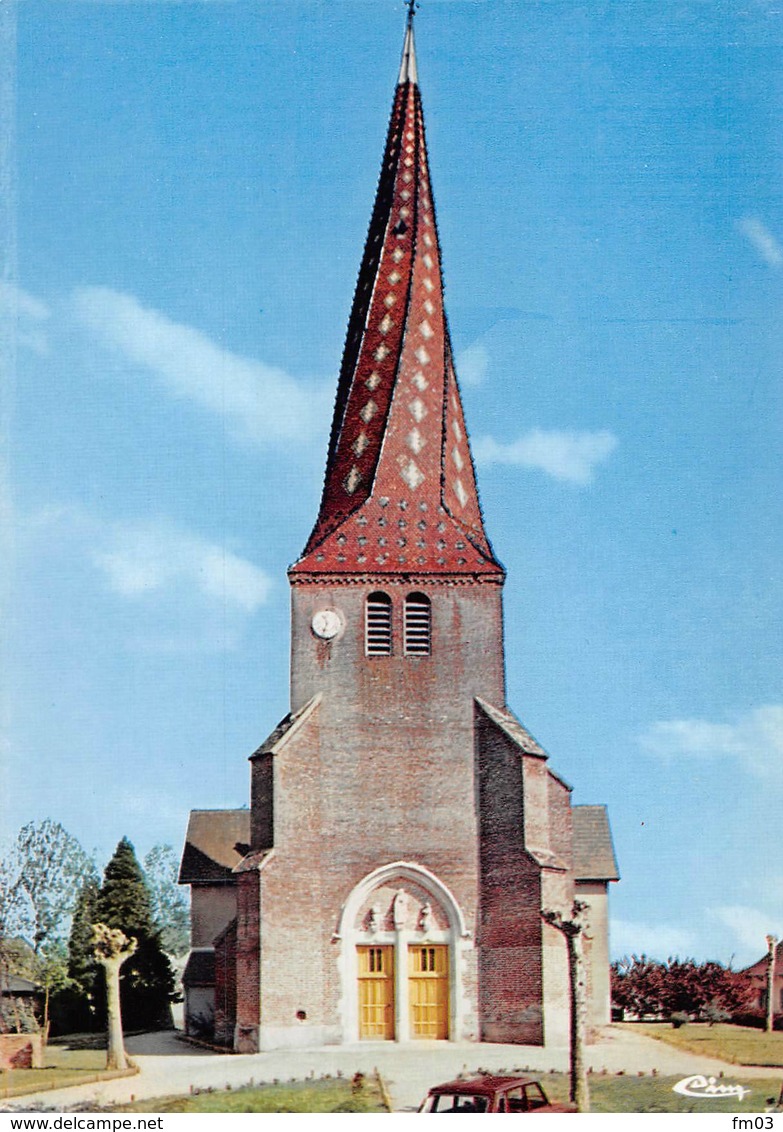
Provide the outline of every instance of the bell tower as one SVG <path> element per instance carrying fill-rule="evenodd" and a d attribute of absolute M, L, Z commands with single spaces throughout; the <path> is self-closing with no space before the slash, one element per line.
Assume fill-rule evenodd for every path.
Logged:
<path fill-rule="evenodd" d="M 319 513 L 303 554 L 291 568 L 291 710 L 252 756 L 249 844 L 228 833 L 248 824 L 246 811 L 194 816 L 182 872 L 198 896 L 200 924 L 225 924 L 214 943 L 215 1037 L 239 1051 L 356 1040 L 463 1039 L 562 1044 L 567 1036 L 567 958 L 560 934 L 541 920 L 541 908 L 569 909 L 581 884 L 594 909 L 593 1018 L 608 1018 L 605 894 L 616 868 L 603 807 L 570 808 L 570 787 L 548 766 L 548 756 L 506 706 L 502 606 L 505 573 L 486 536 L 444 307 L 442 271 L 414 43 L 412 0 L 378 186 L 352 307 L 338 384 Z M 205 926 L 193 948 L 194 1003 L 208 962 Z"/>
<path fill-rule="evenodd" d="M 396 714 L 400 696 L 410 709 L 441 716 L 455 689 L 503 702 L 501 595 L 504 573 L 485 534 L 444 307 L 441 260 L 418 80 L 411 10 L 375 203 L 358 278 L 342 362 L 319 513 L 303 555 L 288 573 L 293 592 L 291 706 L 295 710 L 318 692 L 339 702 L 339 708 L 381 718 Z M 442 706 L 437 705 L 438 687 L 444 691 Z"/>

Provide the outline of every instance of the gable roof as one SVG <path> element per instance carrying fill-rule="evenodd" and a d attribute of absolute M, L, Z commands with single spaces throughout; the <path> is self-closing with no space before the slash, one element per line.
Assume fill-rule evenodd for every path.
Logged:
<path fill-rule="evenodd" d="M 520 750 L 527 754 L 531 754 L 543 758 L 548 758 L 547 753 L 516 717 L 507 707 L 500 709 L 476 696 L 476 702 L 484 714 L 504 732 Z"/>
<path fill-rule="evenodd" d="M 768 969 L 769 958 L 769 954 L 767 951 L 764 955 L 746 968 L 741 969 L 740 973 L 747 974 L 751 974 L 765 977 Z M 783 940 L 779 940 L 775 947 L 775 963 L 776 977 L 783 975 Z"/>
<path fill-rule="evenodd" d="M 249 849 L 250 833 L 250 811 L 246 809 L 230 810 L 193 810 L 190 815 L 178 880 L 179 884 L 219 882 L 231 882 L 233 869 L 242 859 Z"/>
<path fill-rule="evenodd" d="M 297 710 L 286 715 L 262 744 L 250 757 L 251 760 L 268 753 L 277 754 L 301 726 L 305 724 L 322 700 L 322 694 L 318 693 Z"/>
<path fill-rule="evenodd" d="M 576 880 L 597 880 L 616 881 L 620 879 L 612 839 L 606 807 L 602 805 L 582 805 L 572 807 L 573 845 L 574 875 Z"/>
<path fill-rule="evenodd" d="M 12 973 L 7 975 L 2 986 L 2 994 L 5 996 L 24 996 L 35 995 L 43 992 L 43 988 L 38 984 L 22 976 Z"/>

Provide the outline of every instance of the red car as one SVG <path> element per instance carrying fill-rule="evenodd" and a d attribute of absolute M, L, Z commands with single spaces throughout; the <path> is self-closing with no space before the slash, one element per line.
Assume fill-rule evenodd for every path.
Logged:
<path fill-rule="evenodd" d="M 424 1113 L 496 1113 L 575 1112 L 574 1106 L 550 1102 L 541 1084 L 536 1078 L 484 1075 L 471 1078 L 455 1080 L 432 1088 L 418 1111 Z"/>

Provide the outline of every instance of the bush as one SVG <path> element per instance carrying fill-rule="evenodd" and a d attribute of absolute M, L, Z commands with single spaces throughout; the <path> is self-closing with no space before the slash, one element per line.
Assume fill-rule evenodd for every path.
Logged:
<path fill-rule="evenodd" d="M 765 1029 L 766 1023 L 766 1012 L 758 1008 L 752 1008 L 732 1013 L 730 1020 L 732 1025 L 742 1026 L 761 1030 Z M 779 1014 L 775 1016 L 773 1028 L 776 1032 L 783 1032 L 783 1015 Z"/>
<path fill-rule="evenodd" d="M 693 960 L 669 958 L 665 963 L 642 956 L 622 959 L 611 967 L 613 1005 L 640 1017 L 667 1018 L 674 1021 L 677 1016 L 683 1016 L 684 1020 L 703 1019 L 714 1022 L 746 1006 L 749 990 L 747 980 L 743 975 L 712 961 L 697 963 Z"/>
<path fill-rule="evenodd" d="M 26 999 L 19 997 L 5 998 L 0 1003 L 0 1033 L 19 1034 L 34 1033 L 40 1031 L 40 1026 L 33 1005 Z"/>

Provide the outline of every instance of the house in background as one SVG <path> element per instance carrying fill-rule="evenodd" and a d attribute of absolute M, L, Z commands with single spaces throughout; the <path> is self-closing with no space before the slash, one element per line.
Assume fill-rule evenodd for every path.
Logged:
<path fill-rule="evenodd" d="M 251 758 L 251 811 L 195 811 L 190 820 L 180 879 L 193 887 L 193 950 L 185 974 L 189 1030 L 212 1007 L 216 1040 L 240 1051 L 364 1040 L 447 1039 L 565 1045 L 569 1022 L 568 962 L 563 937 L 541 917 L 541 908 L 569 913 L 575 898 L 588 902 L 589 1022 L 597 1026 L 610 1020 L 606 889 L 618 876 L 605 807 L 571 807 L 571 788 L 551 766 L 547 754 L 506 704 L 502 596 L 505 574 L 485 531 L 444 308 L 441 264 L 410 12 L 373 215 L 358 278 L 338 385 L 320 510 L 303 555 L 289 570 L 292 602 L 291 710 Z"/>
<path fill-rule="evenodd" d="M 766 1012 L 767 1008 L 768 983 L 769 979 L 769 957 L 766 953 L 762 958 L 741 972 L 748 980 L 751 990 L 751 1002 L 754 1007 Z M 775 963 L 773 981 L 773 1009 L 776 1016 L 783 1013 L 783 941 L 779 941 L 775 948 Z"/>
<path fill-rule="evenodd" d="M 193 1036 L 214 1036 L 216 1008 L 215 991 L 215 941 L 237 915 L 234 868 L 244 857 L 250 847 L 250 814 L 248 809 L 232 810 L 200 810 L 191 812 L 179 874 L 179 883 L 191 885 L 191 949 L 183 974 L 185 1032 Z"/>

